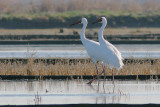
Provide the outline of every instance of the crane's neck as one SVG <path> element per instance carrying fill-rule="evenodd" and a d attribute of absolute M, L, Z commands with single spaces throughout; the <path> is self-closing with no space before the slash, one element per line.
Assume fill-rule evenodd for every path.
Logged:
<path fill-rule="evenodd" d="M 85 32 L 86 26 L 87 28 L 87 23 L 85 23 L 85 25 L 84 23 L 81 31 L 80 38 L 83 44 L 84 46 L 86 42 Z"/>
<path fill-rule="evenodd" d="M 103 23 L 99 31 L 98 35 L 98 39 L 100 43 L 104 41 L 105 40 L 103 36 L 103 32 L 107 24 L 108 23 Z"/>

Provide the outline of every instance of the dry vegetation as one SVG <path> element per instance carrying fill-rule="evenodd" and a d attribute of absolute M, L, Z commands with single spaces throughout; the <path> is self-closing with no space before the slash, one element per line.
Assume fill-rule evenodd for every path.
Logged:
<path fill-rule="evenodd" d="M 63 28 L 63 33 L 60 33 L 60 29 L 56 28 L 52 29 L 0 29 L 0 35 L 64 35 L 62 34 L 67 35 L 73 35 L 73 32 L 77 32 L 80 33 L 81 29 L 69 28 Z M 122 28 L 109 28 L 107 27 L 104 31 L 104 35 L 123 35 L 121 36 L 125 35 L 129 35 L 132 34 L 130 35 L 146 34 L 160 34 L 160 32 L 159 28 L 124 28 L 126 27 Z M 94 33 L 98 33 L 99 29 L 100 28 L 87 28 L 86 31 L 86 35 L 94 35 Z"/>
<path fill-rule="evenodd" d="M 155 11 L 160 10 L 160 2 L 157 0 L 126 0 L 128 1 L 124 0 L 0 0 L 0 12 L 1 14 L 4 13 L 10 14 L 15 13 L 30 13 L 49 12 L 57 12 L 76 11 L 90 11 L 97 10 L 114 11 L 127 11 L 140 12 Z"/>
<path fill-rule="evenodd" d="M 78 59 L 73 61 L 74 60 L 66 59 L 59 59 L 54 62 L 54 64 L 50 62 L 52 62 L 53 61 L 48 62 L 47 60 L 41 60 L 35 61 L 34 58 L 29 58 L 27 62 L 28 63 L 25 63 L 21 61 L 17 61 L 11 62 L 13 61 L 8 61 L 0 62 L 0 75 L 29 75 L 27 76 L 33 75 L 37 75 L 41 76 L 48 75 L 57 75 L 61 76 L 66 75 L 96 75 L 95 67 L 92 61 L 91 61 L 87 59 L 83 60 L 83 61 Z M 160 74 L 160 60 L 154 60 L 152 64 L 151 61 L 146 61 L 134 60 L 134 62 L 129 61 L 125 63 L 124 67 L 118 72 L 115 68 L 114 70 L 114 74 L 117 75 L 156 75 Z M 105 74 L 110 75 L 112 74 L 111 69 L 110 70 L 107 66 L 106 68 L 107 73 Z M 102 71 L 102 67 L 100 63 L 98 64 L 98 68 L 101 72 Z"/>

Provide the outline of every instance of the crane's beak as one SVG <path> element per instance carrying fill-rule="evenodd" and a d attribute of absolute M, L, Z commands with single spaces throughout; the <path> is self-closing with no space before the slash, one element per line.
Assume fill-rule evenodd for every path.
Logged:
<path fill-rule="evenodd" d="M 93 24 L 97 23 L 102 21 L 102 18 L 99 18 L 98 20 L 92 23 Z"/>
<path fill-rule="evenodd" d="M 80 20 L 76 22 L 75 22 L 72 24 L 70 24 L 70 27 L 77 24 L 81 23 L 81 20 Z"/>

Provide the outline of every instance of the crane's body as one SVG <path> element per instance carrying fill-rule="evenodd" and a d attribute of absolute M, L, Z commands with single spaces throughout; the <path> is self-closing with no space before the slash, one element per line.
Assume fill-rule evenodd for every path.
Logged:
<path fill-rule="evenodd" d="M 80 38 L 82 42 L 82 43 L 86 50 L 89 56 L 92 60 L 94 63 L 95 65 L 96 63 L 96 62 L 101 60 L 102 58 L 102 56 L 100 52 L 100 46 L 99 42 L 98 42 L 91 40 L 87 39 L 85 36 L 85 30 L 87 25 L 87 21 L 84 17 L 84 20 L 82 17 L 82 22 L 81 22 L 83 25 L 80 36 Z"/>
<path fill-rule="evenodd" d="M 101 61 L 99 60 L 102 59 L 102 56 L 100 52 L 101 50 L 99 42 L 98 42 L 91 40 L 87 39 L 85 36 L 85 30 L 87 26 L 88 23 L 86 18 L 82 18 L 82 19 L 72 24 L 71 25 L 71 26 L 77 24 L 82 23 L 83 25 L 80 36 L 80 38 L 82 42 L 82 43 L 84 46 L 90 58 L 91 58 L 95 65 L 96 66 L 97 74 L 98 77 L 97 77 L 99 80 L 99 75 L 97 67 L 97 61 Z"/>
<path fill-rule="evenodd" d="M 102 59 L 104 65 L 109 65 L 110 68 L 113 68 L 114 67 L 118 69 L 122 68 L 123 64 L 121 55 L 119 51 L 118 51 L 116 47 L 115 48 L 112 44 L 108 43 L 104 43 L 106 42 L 102 43 L 104 42 L 101 43 L 101 48 L 104 52 L 103 56 L 101 56 L 105 58 Z M 104 49 L 106 50 L 103 50 Z"/>
<path fill-rule="evenodd" d="M 94 63 L 95 65 L 96 63 L 96 62 L 101 60 L 102 59 L 100 53 L 99 54 L 100 48 L 100 44 L 97 42 L 90 40 L 86 39 L 86 42 L 84 43 L 82 42 L 86 50 L 88 55 L 92 60 Z"/>
<path fill-rule="evenodd" d="M 118 69 L 122 67 L 123 65 L 122 59 L 123 59 L 120 52 L 119 52 L 117 48 L 106 40 L 105 40 L 103 36 L 103 32 L 107 24 L 107 21 L 105 17 L 102 17 L 97 21 L 94 23 L 101 22 L 102 22 L 102 28 L 101 26 L 100 30 L 98 34 L 98 38 L 99 42 L 98 42 L 91 40 L 87 39 L 85 36 L 85 30 L 86 28 L 88 23 L 86 18 L 82 18 L 82 19 L 72 24 L 71 25 L 71 26 L 77 24 L 82 23 L 83 25 L 80 36 L 82 43 L 84 46 L 88 54 L 93 61 L 96 67 L 97 71 L 97 77 L 92 80 L 88 83 L 90 84 L 97 78 L 99 79 L 99 75 L 96 63 L 98 61 L 102 61 L 104 66 L 103 71 L 101 74 L 104 73 L 105 76 L 105 66 L 108 65 L 112 69 L 114 67 Z M 113 73 L 112 74 L 113 76 Z"/>
<path fill-rule="evenodd" d="M 100 45 L 100 51 L 99 51 L 101 54 L 100 60 L 102 61 L 104 66 L 103 67 L 103 72 L 100 74 L 104 73 L 104 77 L 105 75 L 105 66 L 107 65 L 112 69 L 114 67 L 119 70 L 124 65 L 122 61 L 123 59 L 121 55 L 121 54 L 116 47 L 106 40 L 104 39 L 103 32 L 107 24 L 107 21 L 105 17 L 102 17 L 97 21 L 92 24 L 100 22 L 102 23 L 102 25 L 100 29 L 98 34 L 98 38 Z M 90 84 L 97 78 L 95 78 L 88 83 L 89 84 Z M 114 75 L 112 70 L 113 81 L 114 83 Z"/>
<path fill-rule="evenodd" d="M 102 55 L 102 58 L 104 58 L 100 60 L 102 60 L 104 65 L 109 65 L 110 68 L 116 67 L 114 68 L 120 69 L 123 65 L 122 59 L 123 59 L 121 55 L 121 54 L 116 47 L 106 40 L 105 40 L 103 36 L 103 32 L 107 24 L 107 21 L 105 17 L 102 17 L 102 25 L 100 29 L 98 34 L 98 38 L 100 45 L 101 51 L 100 51 Z"/>

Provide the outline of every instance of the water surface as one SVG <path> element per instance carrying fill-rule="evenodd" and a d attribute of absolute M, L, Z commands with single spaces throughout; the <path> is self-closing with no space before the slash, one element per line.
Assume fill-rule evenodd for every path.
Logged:
<path fill-rule="evenodd" d="M 46 58 L 55 58 L 59 57 L 64 58 L 88 58 L 87 52 L 83 46 L 84 45 L 0 45 L 0 58 L 24 58 L 29 57 Z M 160 44 L 136 44 L 127 45 L 129 44 L 122 45 L 122 44 L 120 45 L 115 45 L 122 54 L 123 57 L 126 58 L 160 58 Z"/>
<path fill-rule="evenodd" d="M 116 104 L 116 103 L 123 104 L 146 104 L 151 103 L 160 104 L 160 85 L 159 81 L 153 81 L 155 80 L 147 81 L 115 81 L 115 85 L 112 84 L 112 81 L 107 80 L 104 85 L 104 88 L 103 85 L 103 81 L 100 81 L 99 87 L 96 80 L 92 85 L 85 84 L 89 81 L 87 80 L 70 80 L 66 81 L 58 80 L 54 80 L 32 81 L 7 81 L 1 80 L 0 83 L 0 105 L 16 105 L 45 104 L 107 104 L 111 103 Z"/>

